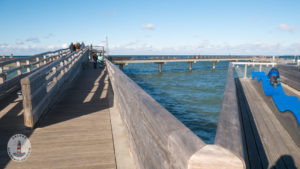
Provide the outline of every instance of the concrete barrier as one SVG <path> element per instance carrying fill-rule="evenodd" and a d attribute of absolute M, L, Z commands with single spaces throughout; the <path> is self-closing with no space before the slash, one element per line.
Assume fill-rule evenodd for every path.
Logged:
<path fill-rule="evenodd" d="M 106 60 L 109 76 L 117 102 L 122 118 L 126 126 L 129 138 L 129 142 L 138 168 L 145 169 L 214 169 L 220 168 L 227 169 L 238 169 L 245 168 L 245 165 L 242 159 L 230 151 L 218 145 L 207 145 L 198 137 L 151 97 L 114 65 L 110 61 Z"/>

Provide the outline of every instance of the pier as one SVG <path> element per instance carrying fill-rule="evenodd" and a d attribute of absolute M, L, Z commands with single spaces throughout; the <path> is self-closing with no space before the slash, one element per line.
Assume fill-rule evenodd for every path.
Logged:
<path fill-rule="evenodd" d="M 125 169 L 140 168 L 151 169 L 155 168 L 194 169 L 211 169 L 226 168 L 230 169 L 289 168 L 299 168 L 300 153 L 299 148 L 299 126 L 290 112 L 280 113 L 274 106 L 271 99 L 262 93 L 262 88 L 258 82 L 247 77 L 247 66 L 244 69 L 244 77 L 234 77 L 235 65 L 261 65 L 260 71 L 264 65 L 278 66 L 286 92 L 300 98 L 299 80 L 300 70 L 298 66 L 281 65 L 274 62 L 270 63 L 236 62 L 240 60 L 247 61 L 252 61 L 253 57 L 194 56 L 182 58 L 161 56 L 153 57 L 132 57 L 122 58 L 112 57 L 105 59 L 106 65 L 103 69 L 94 69 L 91 57 L 91 52 L 104 53 L 102 49 L 87 47 L 77 52 L 61 51 L 46 57 L 33 63 L 25 61 L 24 65 L 16 63 L 15 68 L 2 71 L 3 77 L 14 70 L 18 72 L 13 79 L 17 79 L 15 83 L 10 83 L 4 78 L 2 85 L 8 88 L 15 86 L 11 93 L 4 93 L 0 106 L 0 168 L 119 168 Z M 200 61 L 211 61 L 214 69 L 217 61 L 235 61 L 229 64 L 223 101 L 214 144 L 205 143 L 121 71 L 123 66 L 130 63 L 157 63 L 162 73 L 162 65 L 168 62 L 188 62 L 188 69 L 192 72 L 192 63 Z M 26 161 L 20 163 L 12 161 L 7 154 L 7 143 L 10 137 L 16 133 L 25 134 L 29 139 L 32 146 L 31 153 Z M 18 97 L 16 92 L 21 89 L 23 97 Z M 18 71 L 30 67 L 27 72 Z M 39 63 L 43 65 L 29 67 Z"/>
<path fill-rule="evenodd" d="M 253 61 L 254 57 L 255 56 L 223 56 L 221 55 L 217 56 L 212 56 L 208 55 L 210 56 L 134 56 L 114 57 L 110 57 L 109 60 L 115 64 L 120 66 L 119 67 L 122 71 L 124 66 L 129 64 L 130 63 L 153 63 L 158 64 L 158 71 L 162 73 L 162 65 L 167 63 L 168 62 L 184 62 L 188 63 L 188 70 L 192 72 L 192 64 L 201 61 L 205 61 L 212 62 L 212 69 L 215 70 L 216 64 L 217 62 L 222 61 Z"/>

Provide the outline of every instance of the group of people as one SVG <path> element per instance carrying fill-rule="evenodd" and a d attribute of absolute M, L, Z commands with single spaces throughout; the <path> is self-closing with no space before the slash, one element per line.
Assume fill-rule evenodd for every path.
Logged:
<path fill-rule="evenodd" d="M 72 42 L 69 47 L 69 48 L 71 52 L 78 51 L 81 49 L 85 48 L 85 45 L 83 41 L 81 44 L 78 42 L 77 41 L 74 45 L 73 43 L 74 42 Z"/>
<path fill-rule="evenodd" d="M 103 68 L 104 64 L 105 64 L 104 61 L 104 57 L 100 52 L 98 56 L 96 52 L 93 52 L 92 55 L 92 57 L 94 61 L 94 69 L 98 68 L 97 67 L 97 64 L 99 64 L 99 67 L 102 68 Z"/>

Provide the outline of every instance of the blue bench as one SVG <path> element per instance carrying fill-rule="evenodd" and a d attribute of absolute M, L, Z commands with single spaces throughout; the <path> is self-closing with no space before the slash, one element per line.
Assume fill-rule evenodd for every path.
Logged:
<path fill-rule="evenodd" d="M 296 118 L 299 125 L 300 125 L 300 102 L 297 96 L 290 96 L 286 95 L 281 85 L 281 82 L 275 89 L 273 86 L 270 82 L 267 75 L 264 74 L 264 72 L 252 72 L 252 80 L 254 80 L 256 76 L 258 82 L 262 81 L 262 85 L 265 95 L 270 96 L 272 96 L 272 98 L 276 106 L 280 112 L 289 111 L 293 113 L 293 114 Z"/>

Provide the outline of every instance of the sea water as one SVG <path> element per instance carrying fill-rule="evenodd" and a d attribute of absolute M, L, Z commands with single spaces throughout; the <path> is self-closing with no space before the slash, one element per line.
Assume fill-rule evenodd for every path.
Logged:
<path fill-rule="evenodd" d="M 219 113 L 221 109 L 227 74 L 227 71 L 229 62 L 223 61 L 225 62 L 218 62 L 215 70 L 212 70 L 212 62 L 201 62 L 193 63 L 193 69 L 190 73 L 188 70 L 188 63 L 178 62 L 169 62 L 163 65 L 163 73 L 158 73 L 158 65 L 154 63 L 137 63 L 124 66 L 124 73 L 126 74 L 159 103 L 190 129 L 203 140 L 207 143 L 213 143 L 215 137 L 218 121 Z"/>

